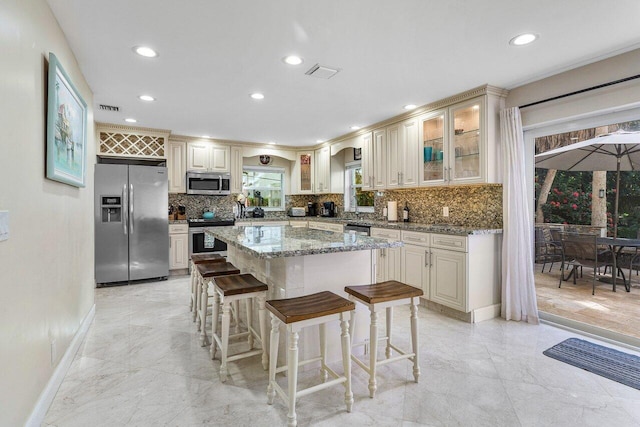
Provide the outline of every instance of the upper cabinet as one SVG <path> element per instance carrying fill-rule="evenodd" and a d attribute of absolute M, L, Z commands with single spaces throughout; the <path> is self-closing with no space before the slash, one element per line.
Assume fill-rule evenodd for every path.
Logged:
<path fill-rule="evenodd" d="M 242 193 L 243 162 L 243 151 L 242 147 L 236 146 L 232 146 L 230 149 L 230 162 L 231 184 L 231 193 Z"/>
<path fill-rule="evenodd" d="M 418 126 L 422 152 L 418 154 L 422 161 L 420 172 L 420 185 L 432 185 L 498 182 L 500 178 L 497 155 L 498 124 L 497 115 L 502 102 L 501 98 L 493 95 L 484 95 L 451 106 L 447 108 L 430 112 L 420 116 Z"/>
<path fill-rule="evenodd" d="M 329 193 L 331 188 L 330 182 L 331 170 L 330 171 L 331 156 L 330 147 L 326 146 L 314 151 L 315 159 L 315 193 Z"/>
<path fill-rule="evenodd" d="M 373 167 L 372 172 L 373 189 L 384 189 L 386 186 L 386 169 L 387 163 L 386 159 L 387 151 L 387 133 L 386 129 L 378 129 L 373 131 L 372 138 L 373 153 L 372 158 Z"/>
<path fill-rule="evenodd" d="M 315 178 L 315 172 L 314 151 L 298 151 L 296 154 L 296 159 L 292 173 L 292 181 L 291 190 L 292 194 L 314 194 L 315 190 L 314 180 Z"/>
<path fill-rule="evenodd" d="M 197 142 L 189 142 L 187 145 L 187 170 L 192 171 L 223 172 L 230 172 L 230 147 L 226 146 L 218 145 L 214 143 L 206 141 L 199 141 Z"/>
<path fill-rule="evenodd" d="M 168 177 L 168 193 L 186 193 L 186 180 L 185 176 L 186 170 L 185 171 L 186 161 L 186 143 L 182 141 L 173 141 L 169 140 L 169 150 L 167 159 Z"/>
<path fill-rule="evenodd" d="M 418 185 L 419 179 L 418 169 L 419 159 L 417 155 L 419 151 L 418 118 L 412 118 L 387 127 L 387 188 L 414 187 Z"/>
<path fill-rule="evenodd" d="M 372 134 L 373 133 L 369 132 L 361 136 L 362 140 L 361 158 L 362 178 L 363 182 L 362 187 L 363 190 L 373 190 L 373 145 Z"/>

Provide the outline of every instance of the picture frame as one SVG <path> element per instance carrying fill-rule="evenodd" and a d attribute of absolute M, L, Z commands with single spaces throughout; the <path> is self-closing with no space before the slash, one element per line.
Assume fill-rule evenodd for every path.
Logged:
<path fill-rule="evenodd" d="M 49 60 L 47 101 L 46 163 L 46 178 L 77 187 L 85 187 L 86 169 L 87 134 L 87 105 L 57 58 L 54 53 L 49 52 Z"/>
<path fill-rule="evenodd" d="M 354 160 L 361 160 L 362 158 L 362 148 L 354 148 Z"/>

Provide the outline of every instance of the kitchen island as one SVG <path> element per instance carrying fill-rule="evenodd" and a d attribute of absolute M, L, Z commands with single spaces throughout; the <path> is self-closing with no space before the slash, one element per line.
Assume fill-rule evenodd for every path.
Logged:
<path fill-rule="evenodd" d="M 207 234 L 227 243 L 227 258 L 244 273 L 250 273 L 269 286 L 268 299 L 290 298 L 328 290 L 345 297 L 344 287 L 348 285 L 361 285 L 375 283 L 375 258 L 373 251 L 377 249 L 397 247 L 403 246 L 402 242 L 347 233 L 340 233 L 287 226 L 250 226 L 218 227 L 206 229 Z M 361 307 L 357 307 L 358 319 L 355 339 L 363 339 L 367 336 L 368 324 L 368 311 Z M 301 349 L 310 348 L 314 350 L 304 357 L 310 357 L 317 348 L 317 331 L 306 334 L 300 341 Z M 339 348 L 329 350 L 329 360 L 338 360 L 340 356 Z"/>

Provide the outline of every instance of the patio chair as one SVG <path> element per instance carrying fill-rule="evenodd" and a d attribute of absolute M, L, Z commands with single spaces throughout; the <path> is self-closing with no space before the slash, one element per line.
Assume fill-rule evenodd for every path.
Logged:
<path fill-rule="evenodd" d="M 562 247 L 560 241 L 555 241 L 551 239 L 550 235 L 548 236 L 543 227 L 535 227 L 535 263 L 542 263 L 542 274 L 547 263 L 550 263 L 549 273 L 550 272 L 555 262 L 562 262 Z"/>
<path fill-rule="evenodd" d="M 573 283 L 576 284 L 576 279 L 579 272 L 582 276 L 583 267 L 593 268 L 593 274 L 592 295 L 594 295 L 597 276 L 600 274 L 600 268 L 612 265 L 613 261 L 613 253 L 608 249 L 597 245 L 596 240 L 598 236 L 593 234 L 587 234 L 560 232 L 560 236 L 562 248 L 562 264 L 560 274 L 559 287 L 561 287 L 562 281 L 568 281 L 573 275 Z M 568 275 L 564 276 L 566 271 L 568 271 Z"/>

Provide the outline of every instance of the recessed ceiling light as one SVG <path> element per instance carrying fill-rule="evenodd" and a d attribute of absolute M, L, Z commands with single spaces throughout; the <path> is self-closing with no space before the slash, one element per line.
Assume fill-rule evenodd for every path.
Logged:
<path fill-rule="evenodd" d="M 322 139 L 318 139 L 317 141 L 316 139 L 316 143 L 322 143 L 326 141 Z"/>
<path fill-rule="evenodd" d="M 475 110 L 479 109 L 479 105 L 474 105 L 471 107 Z"/>
<path fill-rule="evenodd" d="M 132 118 L 126 118 L 125 121 L 129 123 L 136 123 L 137 121 L 136 119 Z"/>
<path fill-rule="evenodd" d="M 408 104 L 403 107 L 406 110 L 411 110 L 416 108 L 417 106 L 414 104 Z"/>
<path fill-rule="evenodd" d="M 289 65 L 298 65 L 302 64 L 303 60 L 301 57 L 295 55 L 291 55 L 283 58 L 283 62 L 284 62 Z"/>
<path fill-rule="evenodd" d="M 144 46 L 135 46 L 134 48 L 133 46 L 133 51 L 139 55 L 146 57 L 152 58 L 158 56 L 158 54 L 154 49 Z"/>
<path fill-rule="evenodd" d="M 151 101 L 155 101 L 155 98 L 153 96 L 147 95 L 140 95 L 138 98 L 141 100 L 151 102 Z"/>
<path fill-rule="evenodd" d="M 260 100 L 264 99 L 264 95 L 261 93 L 253 93 L 249 96 L 254 99 L 256 100 Z"/>
<path fill-rule="evenodd" d="M 354 125 L 349 128 L 352 130 L 359 130 L 360 128 L 360 126 L 358 126 Z"/>
<path fill-rule="evenodd" d="M 271 141 L 267 143 L 270 145 L 274 145 L 277 143 L 275 142 Z"/>
<path fill-rule="evenodd" d="M 525 33 L 514 37 L 509 41 L 509 44 L 517 46 L 520 46 L 529 44 L 536 40 L 539 36 L 537 34 L 529 33 Z"/>
<path fill-rule="evenodd" d="M 210 136 L 208 135 L 202 135 L 202 138 L 210 138 Z"/>

